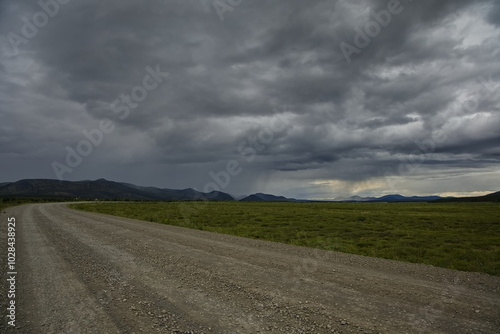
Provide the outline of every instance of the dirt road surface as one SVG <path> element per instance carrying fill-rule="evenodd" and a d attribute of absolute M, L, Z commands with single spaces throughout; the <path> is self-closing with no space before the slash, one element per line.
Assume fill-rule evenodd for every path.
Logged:
<path fill-rule="evenodd" d="M 279 244 L 72 210 L 61 204 L 34 204 L 6 209 L 1 215 L 1 316 L 0 333 L 305 333 L 500 333 L 500 278 L 483 274 L 471 273 Z M 16 327 L 9 326 L 7 315 L 7 218 L 16 218 Z"/>

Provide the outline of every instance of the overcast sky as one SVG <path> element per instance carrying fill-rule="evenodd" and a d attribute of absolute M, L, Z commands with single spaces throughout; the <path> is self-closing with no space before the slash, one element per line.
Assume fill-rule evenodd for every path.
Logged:
<path fill-rule="evenodd" d="M 323 199 L 355 195 L 382 195 L 386 194 L 421 195 L 444 194 L 469 195 L 500 191 L 500 2 L 463 0 L 380 1 L 226 0 L 98 1 L 56 0 L 29 1 L 7 0 L 0 2 L 0 182 L 31 178 L 78 180 L 101 178 L 157 187 L 210 189 L 218 181 L 220 190 L 234 194 L 265 192 L 299 198 Z"/>

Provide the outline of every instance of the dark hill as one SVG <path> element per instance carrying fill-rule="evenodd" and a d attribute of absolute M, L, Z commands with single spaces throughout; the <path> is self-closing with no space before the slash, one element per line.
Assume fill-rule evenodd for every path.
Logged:
<path fill-rule="evenodd" d="M 204 193 L 204 195 L 208 200 L 225 201 L 234 201 L 234 198 L 230 195 L 223 192 L 213 191 L 209 193 Z"/>
<path fill-rule="evenodd" d="M 500 202 L 500 191 L 482 196 L 474 197 L 466 197 L 454 198 L 440 199 L 435 202 Z"/>
<path fill-rule="evenodd" d="M 239 200 L 242 201 L 262 201 L 264 200 L 259 197 L 255 195 L 250 195 L 246 197 L 245 197 Z"/>
<path fill-rule="evenodd" d="M 21 198 L 19 197 L 44 198 L 73 199 L 77 198 L 82 199 L 117 200 L 202 200 L 206 199 L 213 200 L 223 200 L 227 201 L 234 200 L 231 196 L 222 192 L 213 192 L 208 194 L 202 193 L 192 189 L 179 190 L 137 186 L 132 184 L 122 183 L 100 179 L 93 181 L 64 181 L 45 179 L 28 179 L 0 185 L 0 197 Z"/>
<path fill-rule="evenodd" d="M 269 194 L 258 193 L 247 196 L 239 201 L 295 201 L 295 199 L 290 199 L 283 196 L 277 196 Z"/>

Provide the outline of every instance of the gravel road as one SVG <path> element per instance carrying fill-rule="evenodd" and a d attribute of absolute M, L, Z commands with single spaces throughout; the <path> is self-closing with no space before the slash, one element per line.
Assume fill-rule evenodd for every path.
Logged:
<path fill-rule="evenodd" d="M 1 302 L 2 316 L 0 333 L 306 333 L 500 333 L 500 277 L 458 271 L 273 243 L 73 210 L 58 204 L 36 204 L 10 208 L 0 215 L 1 223 L 0 264 L 2 268 Z M 7 324 L 6 238 L 8 217 L 16 217 L 16 329 Z"/>

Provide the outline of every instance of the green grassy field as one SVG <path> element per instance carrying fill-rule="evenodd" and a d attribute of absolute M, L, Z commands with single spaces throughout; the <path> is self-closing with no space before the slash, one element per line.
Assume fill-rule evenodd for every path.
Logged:
<path fill-rule="evenodd" d="M 86 204 L 71 204 L 72 208 L 221 233 L 363 255 L 419 263 L 460 270 L 482 272 L 500 276 L 500 205 L 493 203 L 298 203 L 263 202 L 132 202 L 115 203 L 97 202 Z"/>

